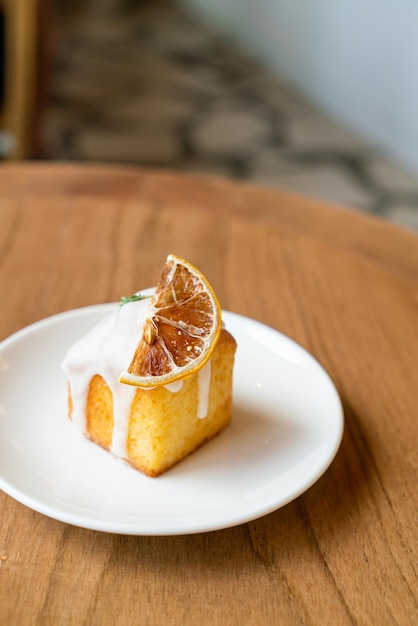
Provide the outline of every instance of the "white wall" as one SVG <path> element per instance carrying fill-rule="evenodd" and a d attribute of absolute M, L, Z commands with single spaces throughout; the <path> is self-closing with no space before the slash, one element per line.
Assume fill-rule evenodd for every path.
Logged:
<path fill-rule="evenodd" d="M 278 74 L 294 84 L 315 102 L 418 173 L 418 0 L 183 0 L 184 4 L 212 22 L 221 30 L 234 37 Z"/>

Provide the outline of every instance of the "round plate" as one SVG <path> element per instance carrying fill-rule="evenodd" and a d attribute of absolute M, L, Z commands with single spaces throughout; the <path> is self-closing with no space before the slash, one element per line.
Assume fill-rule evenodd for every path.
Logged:
<path fill-rule="evenodd" d="M 159 478 L 146 477 L 83 437 L 67 418 L 67 383 L 59 365 L 69 347 L 116 305 L 107 304 L 74 310 L 51 317 L 27 327 L 0 343 L 0 488 L 23 504 L 50 517 L 82 527 L 110 532 L 137 535 L 169 535 L 195 533 L 230 527 L 260 517 L 290 502 L 314 483 L 328 467 L 340 444 L 343 427 L 343 416 L 340 399 L 332 382 L 318 362 L 296 343 L 275 330 L 255 321 L 232 313 L 223 312 L 223 320 L 238 343 L 234 373 L 234 405 L 231 425 L 217 437 Z"/>

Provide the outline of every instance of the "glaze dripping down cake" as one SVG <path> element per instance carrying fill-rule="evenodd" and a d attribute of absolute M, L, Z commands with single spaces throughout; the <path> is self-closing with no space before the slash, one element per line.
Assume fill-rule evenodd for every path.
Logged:
<path fill-rule="evenodd" d="M 195 267 L 171 254 L 167 259 L 161 279 L 152 297 L 135 296 L 126 299 L 69 350 L 63 362 L 63 368 L 68 380 L 70 418 L 88 438 L 149 476 L 158 476 L 186 457 L 222 431 L 230 422 L 232 405 L 233 371 L 236 343 L 231 334 L 223 327 L 219 305 L 211 287 Z"/>

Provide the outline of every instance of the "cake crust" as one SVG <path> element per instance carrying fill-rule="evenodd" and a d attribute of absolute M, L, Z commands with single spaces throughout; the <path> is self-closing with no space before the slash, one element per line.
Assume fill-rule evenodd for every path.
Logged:
<path fill-rule="evenodd" d="M 126 451 L 125 460 L 138 470 L 151 477 L 156 477 L 172 467 L 220 433 L 230 423 L 232 406 L 233 368 L 236 344 L 231 334 L 223 328 L 210 361 L 205 372 L 200 371 L 183 380 L 181 388 L 174 391 L 162 386 L 147 389 L 137 388 L 133 397 L 126 427 Z M 113 396 L 107 382 L 101 375 L 96 374 L 90 379 L 86 408 L 86 435 L 94 442 L 107 450 L 111 450 L 114 433 Z M 204 416 L 198 416 L 203 403 L 207 409 Z M 69 402 L 71 418 L 71 388 Z"/>

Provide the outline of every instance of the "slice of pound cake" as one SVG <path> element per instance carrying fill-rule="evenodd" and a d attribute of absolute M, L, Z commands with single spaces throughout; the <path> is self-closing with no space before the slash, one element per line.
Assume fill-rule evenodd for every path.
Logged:
<path fill-rule="evenodd" d="M 221 310 L 213 290 L 203 275 L 189 263 L 169 254 L 159 283 L 153 295 L 144 297 L 139 294 L 126 299 L 69 350 L 63 362 L 63 368 L 68 380 L 70 418 L 90 439 L 149 476 L 158 476 L 183 459 L 223 430 L 230 422 L 232 405 L 233 371 L 236 341 L 222 325 Z"/>

